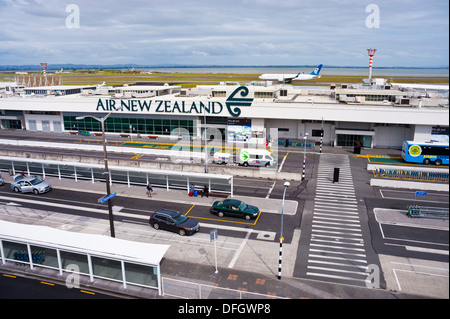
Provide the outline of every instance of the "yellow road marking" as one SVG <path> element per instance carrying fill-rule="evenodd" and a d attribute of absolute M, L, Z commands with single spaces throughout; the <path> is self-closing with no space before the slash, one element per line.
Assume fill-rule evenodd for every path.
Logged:
<path fill-rule="evenodd" d="M 190 209 L 189 209 L 185 215 L 186 217 L 191 210 L 192 210 L 195 205 L 196 204 L 193 204 Z"/>
<path fill-rule="evenodd" d="M 3 274 L 3 276 L 12 278 L 16 278 L 16 276 L 5 274 Z"/>
<path fill-rule="evenodd" d="M 95 295 L 95 293 L 93 292 L 86 291 L 84 290 L 80 290 L 80 292 L 88 294 Z"/>
<path fill-rule="evenodd" d="M 131 157 L 131 159 L 135 159 L 136 160 L 144 156 L 143 154 L 136 154 L 135 156 Z"/>
<path fill-rule="evenodd" d="M 254 223 L 241 222 L 237 221 L 226 220 L 214 218 L 208 218 L 202 217 L 190 216 L 190 218 L 199 219 L 209 220 L 214 221 L 218 221 L 230 223 L 234 223 L 248 225 L 255 225 L 261 214 L 261 212 L 260 212 L 256 219 Z"/>
<path fill-rule="evenodd" d="M 42 281 L 39 283 L 51 286 L 55 286 L 54 285 L 53 283 L 50 283 Z"/>

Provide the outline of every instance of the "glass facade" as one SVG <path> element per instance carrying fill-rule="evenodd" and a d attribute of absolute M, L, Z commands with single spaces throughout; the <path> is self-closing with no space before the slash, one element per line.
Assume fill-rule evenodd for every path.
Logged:
<path fill-rule="evenodd" d="M 110 116 L 105 122 L 105 132 L 129 134 L 131 133 L 136 134 L 159 135 L 170 135 L 173 130 L 179 128 L 185 128 L 189 133 L 191 137 L 196 135 L 196 121 L 191 119 L 169 119 L 153 118 L 131 117 L 114 117 Z M 101 123 L 95 119 L 90 117 L 87 117 L 82 120 L 76 120 L 77 114 L 76 116 L 64 115 L 64 130 L 77 130 L 93 132 L 101 132 Z"/>
<path fill-rule="evenodd" d="M 365 148 L 371 148 L 372 140 L 372 136 L 357 135 L 343 134 L 337 134 L 337 146 L 349 147 L 353 147 L 355 146 L 357 141 L 361 141 L 361 146 Z"/>
<path fill-rule="evenodd" d="M 30 258 L 34 266 L 43 267 L 68 273 L 75 273 L 118 282 L 122 282 L 126 289 L 126 284 L 136 285 L 154 289 L 160 289 L 158 274 L 158 266 L 147 264 L 138 264 L 127 261 L 91 255 L 85 252 L 75 252 L 48 246 L 46 247 L 30 243 L 16 242 L 13 240 L 8 240 L 0 239 L 0 263 L 13 262 L 17 264 L 26 264 L 30 265 Z M 31 252 L 31 259 L 30 257 L 29 252 Z"/>

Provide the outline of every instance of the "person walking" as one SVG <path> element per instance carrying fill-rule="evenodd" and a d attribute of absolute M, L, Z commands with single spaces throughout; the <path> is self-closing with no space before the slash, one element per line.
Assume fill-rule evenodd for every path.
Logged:
<path fill-rule="evenodd" d="M 150 182 L 148 182 L 147 185 L 147 193 L 148 197 L 152 198 L 152 190 L 153 192 L 152 186 Z"/>

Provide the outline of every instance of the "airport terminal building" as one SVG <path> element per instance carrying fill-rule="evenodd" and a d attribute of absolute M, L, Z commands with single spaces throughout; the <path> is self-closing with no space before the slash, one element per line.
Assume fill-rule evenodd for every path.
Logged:
<path fill-rule="evenodd" d="M 200 85 L 194 88 L 167 85 L 161 86 L 134 85 L 117 87 L 91 86 L 0 87 L 0 118 L 1 128 L 8 128 L 51 132 L 92 134 L 101 132 L 101 123 L 90 116 L 101 117 L 111 112 L 105 123 L 105 133 L 146 139 L 172 135 L 178 137 L 197 139 L 202 138 L 203 127 L 208 127 L 207 135 L 220 133 L 221 138 L 227 142 L 263 144 L 277 133 L 280 140 L 305 140 L 319 142 L 323 131 L 323 144 L 341 147 L 353 147 L 356 141 L 361 141 L 363 147 L 401 148 L 403 140 L 430 141 L 449 141 L 449 95 L 448 90 L 408 89 L 388 84 L 381 78 L 372 85 L 333 85 L 326 87 L 315 87 L 280 85 L 269 85 L 261 83 L 245 85 L 222 83 L 218 85 Z"/>

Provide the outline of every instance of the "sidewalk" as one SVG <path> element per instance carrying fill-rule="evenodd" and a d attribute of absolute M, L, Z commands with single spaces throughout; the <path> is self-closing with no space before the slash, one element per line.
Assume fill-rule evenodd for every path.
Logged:
<path fill-rule="evenodd" d="M 172 202 L 184 204 L 204 206 L 211 206 L 216 201 L 223 200 L 226 198 L 213 196 L 203 197 L 201 195 L 189 197 L 188 192 L 184 190 L 174 189 L 167 190 L 166 188 L 153 187 L 152 197 L 150 199 L 146 193 L 146 185 L 139 186 L 133 185 L 129 187 L 125 184 L 113 183 L 111 186 L 111 193 L 117 193 L 117 196 L 146 199 L 151 200 Z M 105 182 L 97 182 L 93 183 L 89 180 L 78 180 L 76 183 L 74 179 L 64 178 L 60 180 L 56 177 L 46 176 L 45 181 L 51 184 L 53 188 L 59 188 L 67 190 L 71 190 L 81 192 L 98 193 L 104 195 L 106 192 Z M 233 199 L 243 200 L 247 204 L 257 206 L 263 212 L 268 213 L 281 214 L 282 199 L 277 199 L 243 196 L 233 196 Z M 284 214 L 289 215 L 295 215 L 297 210 L 298 205 L 297 201 L 285 200 Z M 3 173 L 2 177 L 6 183 L 12 183 L 12 176 Z"/>

